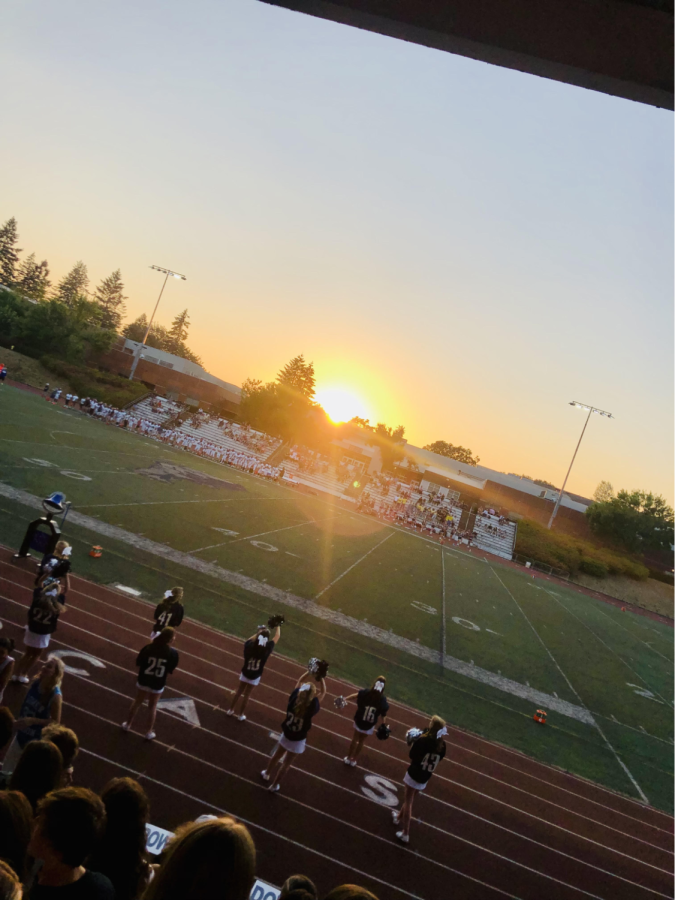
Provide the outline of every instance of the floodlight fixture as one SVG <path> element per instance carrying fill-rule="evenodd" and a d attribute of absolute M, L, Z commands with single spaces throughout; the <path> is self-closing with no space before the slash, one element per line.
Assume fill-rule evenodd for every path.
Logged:
<path fill-rule="evenodd" d="M 568 479 L 580 445 L 590 418 L 593 413 L 612 419 L 615 417 L 609 412 L 576 401 L 572 401 L 568 404 L 574 407 L 588 411 L 588 414 L 573 456 L 563 484 L 560 490 L 547 526 L 550 530 L 561 502 L 565 487 Z"/>
<path fill-rule="evenodd" d="M 158 307 L 167 281 L 169 276 L 173 277 L 180 280 L 187 280 L 186 276 L 169 269 L 151 264 L 150 268 L 154 270 L 165 274 L 165 278 L 151 317 L 146 329 L 141 345 L 137 348 L 129 377 L 129 381 L 133 379 L 139 360 L 142 356 L 141 351 L 145 345 Z"/>

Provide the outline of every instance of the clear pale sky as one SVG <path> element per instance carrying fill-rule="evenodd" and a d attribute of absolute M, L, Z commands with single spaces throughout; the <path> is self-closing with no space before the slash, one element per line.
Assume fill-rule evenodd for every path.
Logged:
<path fill-rule="evenodd" d="M 191 316 L 190 344 L 212 373 L 237 384 L 248 376 L 269 379 L 297 352 L 315 362 L 319 388 L 341 387 L 358 394 L 373 419 L 404 425 L 411 444 L 443 439 L 471 447 L 485 465 L 561 483 L 584 419 L 568 402 L 577 399 L 614 412 L 615 422 L 593 417 L 568 487 L 589 496 L 602 478 L 620 487 L 653 489 L 673 499 L 673 254 L 672 113 L 445 54 L 246 0 L 87 3 L 82 0 L 10 0 L 4 5 L 1 50 L 0 221 L 16 215 L 24 250 L 48 258 L 55 281 L 81 258 L 95 283 L 119 266 L 127 287 L 129 316 L 151 311 L 161 284 L 149 264 L 173 267 L 189 280 L 169 282 L 158 317 L 164 324 L 187 305 Z"/>

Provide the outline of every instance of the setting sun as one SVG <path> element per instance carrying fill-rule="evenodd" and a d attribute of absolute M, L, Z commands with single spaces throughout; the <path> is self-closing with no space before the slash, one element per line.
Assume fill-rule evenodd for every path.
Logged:
<path fill-rule="evenodd" d="M 363 400 L 349 389 L 333 387 L 318 390 L 315 396 L 316 401 L 322 406 L 330 418 L 336 423 L 348 421 L 356 416 L 368 419 L 372 415 Z"/>

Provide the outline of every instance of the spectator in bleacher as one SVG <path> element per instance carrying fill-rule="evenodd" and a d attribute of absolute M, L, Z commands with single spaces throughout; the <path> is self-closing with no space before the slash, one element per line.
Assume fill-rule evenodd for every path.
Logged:
<path fill-rule="evenodd" d="M 25 650 L 15 669 L 12 680 L 25 684 L 29 682 L 29 673 L 34 664 L 38 661 L 42 653 L 49 645 L 51 636 L 56 630 L 59 616 L 65 612 L 65 604 L 58 599 L 61 592 L 60 582 L 49 577 L 44 580 L 42 585 L 34 590 L 32 603 L 27 612 L 27 625 L 25 626 L 24 643 Z"/>
<path fill-rule="evenodd" d="M 357 708 L 354 717 L 354 731 L 349 750 L 343 761 L 345 765 L 356 766 L 358 757 L 362 749 L 366 737 L 373 734 L 379 718 L 382 717 L 382 724 L 386 724 L 386 715 L 389 709 L 389 705 L 384 694 L 386 680 L 385 676 L 379 676 L 370 688 L 365 688 L 344 698 L 346 702 L 356 699 Z"/>
<path fill-rule="evenodd" d="M 239 678 L 239 684 L 232 698 L 230 706 L 226 714 L 230 716 L 234 715 L 237 703 L 241 697 L 241 703 L 238 717 L 239 721 L 246 721 L 245 711 L 253 688 L 259 684 L 267 661 L 280 640 L 281 628 L 277 625 L 273 640 L 269 638 L 271 633 L 267 627 L 261 627 L 244 643 L 244 663 Z"/>
<path fill-rule="evenodd" d="M 230 816 L 205 821 L 193 822 L 180 826 L 169 843 L 163 863 L 142 896 L 142 900 L 230 900 L 248 900 L 255 878 L 256 855 L 254 842 L 247 828 Z"/>
<path fill-rule="evenodd" d="M 397 839 L 403 843 L 408 843 L 413 803 L 417 793 L 424 790 L 434 771 L 446 754 L 446 745 L 442 737 L 448 733 L 445 721 L 438 716 L 433 716 L 430 721 L 426 730 L 413 736 L 411 729 L 407 736 L 411 744 L 409 755 L 411 763 L 404 777 L 405 793 L 401 809 L 392 811 L 393 824 L 400 826 L 400 830 L 396 832 Z"/>
<path fill-rule="evenodd" d="M 15 871 L 4 860 L 0 859 L 0 900 L 22 900 L 23 894 L 23 890 L 20 879 Z"/>
<path fill-rule="evenodd" d="M 137 691 L 126 721 L 122 725 L 123 731 L 129 731 L 136 713 L 147 699 L 148 707 L 148 730 L 145 736 L 145 740 L 154 740 L 156 736 L 154 729 L 158 701 L 165 688 L 167 678 L 177 667 L 179 660 L 179 654 L 171 645 L 174 639 L 175 633 L 174 628 L 168 627 L 161 630 L 151 643 L 145 646 L 138 655 L 136 662 L 139 672 L 136 687 Z"/>
<path fill-rule="evenodd" d="M 28 895 L 29 900 L 115 900 L 115 892 L 109 879 L 105 875 L 88 870 L 84 864 L 99 842 L 105 826 L 105 809 L 101 800 L 90 789 L 70 787 L 52 792 L 43 799 L 39 805 L 28 851 L 34 858 L 42 863 Z"/>
<path fill-rule="evenodd" d="M 35 811 L 40 800 L 47 794 L 61 787 L 63 775 L 63 760 L 60 752 L 56 746 L 48 741 L 34 740 L 26 745 L 19 758 L 9 781 L 9 789 L 13 791 L 19 791 L 24 794 Z"/>
<path fill-rule="evenodd" d="M 318 891 L 313 881 L 306 876 L 302 875 L 292 875 L 284 882 L 279 895 L 279 900 L 318 900 Z"/>
<path fill-rule="evenodd" d="M 14 670 L 15 659 L 10 654 L 13 652 L 15 644 L 13 639 L 8 637 L 0 637 L 0 705 L 2 704 L 4 691 L 13 674 Z"/>
<path fill-rule="evenodd" d="M 54 744 L 61 752 L 63 763 L 62 784 L 58 787 L 66 787 L 72 784 L 73 779 L 74 763 L 79 751 L 79 741 L 75 732 L 71 729 L 59 724 L 51 723 L 44 728 L 42 734 L 42 740 L 48 741 Z"/>
<path fill-rule="evenodd" d="M 0 792 L 0 858 L 9 864 L 22 882 L 27 877 L 27 849 L 30 839 L 33 820 L 33 811 L 29 801 L 21 791 L 5 790 Z"/>
<path fill-rule="evenodd" d="M 102 840 L 88 861 L 89 869 L 106 875 L 113 885 L 117 900 L 137 900 L 148 884 L 151 870 L 145 851 L 146 837 L 146 826 L 149 820 L 149 803 L 146 793 L 138 782 L 128 777 L 113 778 L 103 789 L 100 795 L 106 810 L 106 825 Z"/>
<path fill-rule="evenodd" d="M 267 769 L 261 772 L 262 780 L 269 784 L 269 792 L 277 792 L 280 788 L 280 782 L 296 757 L 304 752 L 308 733 L 312 725 L 312 719 L 320 710 L 320 703 L 326 692 L 325 680 L 321 679 L 319 692 L 315 683 L 303 681 L 308 676 L 304 674 L 289 697 L 286 717 L 282 725 L 282 732 Z"/>
<path fill-rule="evenodd" d="M 50 656 L 43 665 L 40 673 L 36 675 L 31 686 L 25 696 L 17 719 L 14 724 L 15 736 L 3 760 L 2 771 L 5 775 L 11 774 L 23 750 L 29 742 L 41 738 L 43 728 L 52 723 L 60 723 L 62 707 L 61 685 L 65 670 L 63 660 Z"/>
<path fill-rule="evenodd" d="M 151 636 L 153 640 L 162 629 L 168 627 L 175 628 L 179 627 L 183 620 L 184 614 L 184 607 L 181 601 L 185 590 L 181 587 L 175 587 L 165 592 L 163 599 L 157 606 L 154 612 L 154 627 Z"/>
<path fill-rule="evenodd" d="M 371 892 L 357 885 L 346 884 L 335 888 L 326 895 L 324 900 L 378 900 L 378 898 Z"/>

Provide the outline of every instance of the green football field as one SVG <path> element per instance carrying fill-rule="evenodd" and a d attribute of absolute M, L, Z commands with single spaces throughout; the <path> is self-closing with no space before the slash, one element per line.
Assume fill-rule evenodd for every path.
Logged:
<path fill-rule="evenodd" d="M 362 684 L 384 671 L 393 697 L 541 759 L 671 811 L 673 791 L 673 629 L 583 595 L 566 586 L 539 579 L 497 561 L 490 562 L 359 515 L 346 501 L 302 494 L 92 420 L 78 412 L 53 407 L 38 396 L 6 386 L 0 390 L 0 542 L 16 547 L 32 513 L 24 492 L 39 498 L 63 489 L 74 509 L 63 530 L 74 547 L 74 571 L 101 582 L 126 584 L 154 600 L 175 582 L 185 585 L 189 615 L 233 633 L 246 635 L 273 610 L 286 614 L 283 652 L 304 661 L 311 655 L 326 656 L 334 672 Z M 531 716 L 539 705 L 548 711 L 547 726 L 535 725 Z M 92 560 L 86 552 L 93 543 L 105 547 L 102 559 Z"/>

